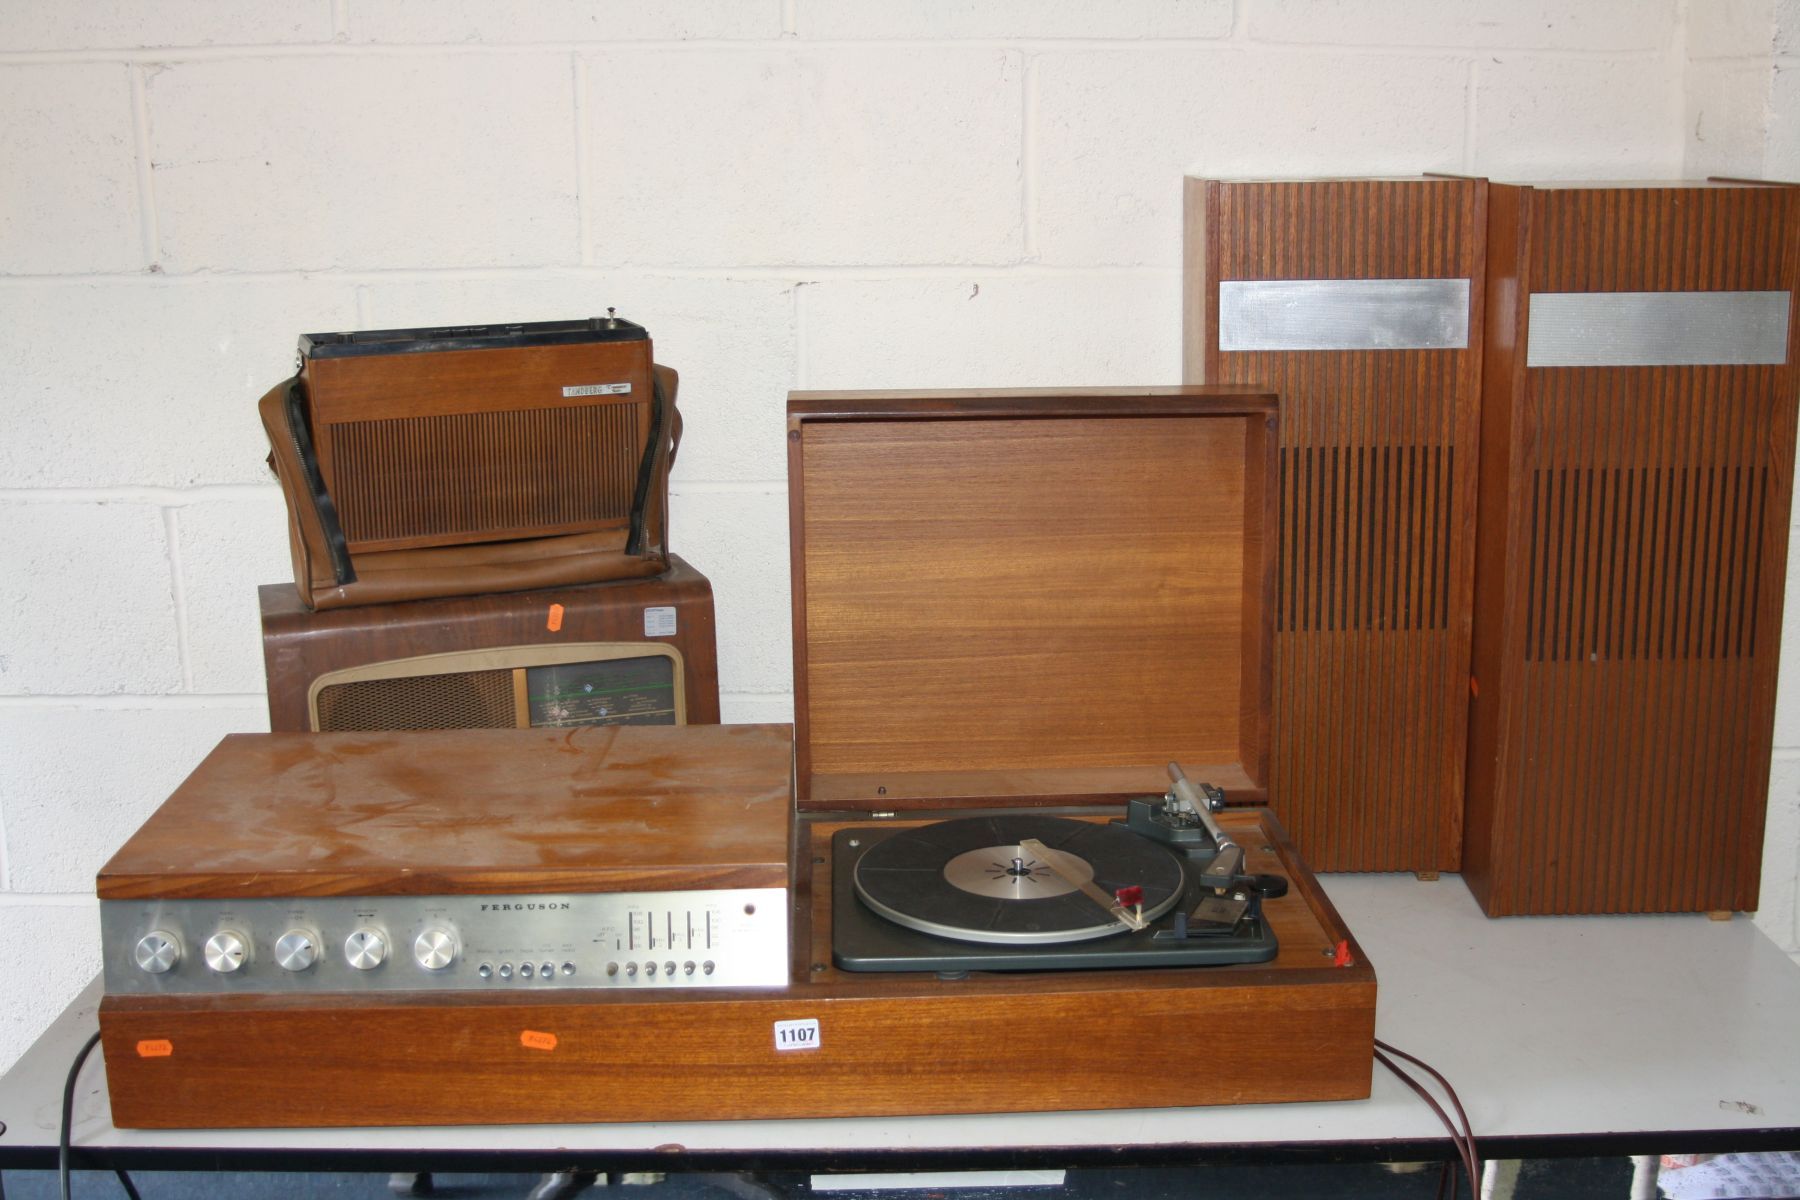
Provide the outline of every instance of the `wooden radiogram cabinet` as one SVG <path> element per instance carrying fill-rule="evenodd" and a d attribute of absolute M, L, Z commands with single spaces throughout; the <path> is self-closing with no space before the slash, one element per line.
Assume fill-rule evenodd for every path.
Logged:
<path fill-rule="evenodd" d="M 1270 793 L 1301 851 L 1318 870 L 1455 870 L 1461 855 L 1474 535 L 1475 463 L 1480 393 L 1486 182 L 1461 177 L 1292 181 L 1187 180 L 1184 290 L 1185 376 L 1189 381 L 1259 384 L 1280 394 L 1282 407 L 1278 476 L 1280 544 L 1276 581 Z"/>
<path fill-rule="evenodd" d="M 1123 816 L 1126 798 L 1162 792 L 1169 758 L 1242 800 L 1261 799 L 1267 759 L 1276 398 L 1252 387 L 1040 392 L 794 395 L 787 408 L 797 710 L 793 754 L 785 727 L 712 726 L 394 734 L 270 734 L 222 749 L 101 873 L 103 910 L 160 922 L 164 896 L 244 918 L 249 896 L 283 898 L 245 969 L 181 992 L 149 979 L 131 957 L 143 930 L 127 922 L 110 945 L 101 1023 L 115 1119 L 121 1126 L 259 1126 L 734 1119 L 1102 1109 L 1364 1098 L 1370 1095 L 1376 972 L 1268 808 L 1221 812 L 1252 873 L 1282 874 L 1291 886 L 1261 909 L 1280 946 L 1274 960 L 1211 966 L 937 972 L 844 969 L 834 954 L 835 834 L 1003 810 L 1102 822 Z M 693 986 L 668 948 L 713 926 L 672 919 L 618 928 L 587 958 L 589 926 L 554 955 L 577 970 L 477 983 L 467 975 L 483 958 L 519 960 L 533 932 L 486 956 L 470 902 L 524 901 L 523 930 L 537 930 L 545 900 L 583 904 L 589 893 L 631 893 L 651 913 L 674 909 L 659 889 L 781 886 L 788 904 L 714 905 L 746 917 L 785 916 L 786 942 L 742 959 L 770 972 L 753 986 Z M 319 925 L 335 976 L 311 967 L 288 980 L 269 943 L 298 909 L 344 899 L 385 920 L 398 952 L 347 991 L 343 926 Z M 431 976 L 398 906 L 420 897 L 459 918 L 465 958 Z M 814 1031 L 799 1047 L 781 1037 L 796 1024 Z M 378 991 L 381 970 L 416 983 Z M 721 959 L 743 942 L 705 943 Z"/>
<path fill-rule="evenodd" d="M 1499 186 L 1490 189 L 1486 333 L 1465 877 L 1489 915 L 1754 909 L 1757 903 L 1792 490 L 1797 383 L 1791 355 L 1795 290 L 1800 281 L 1800 188 L 1700 184 Z"/>

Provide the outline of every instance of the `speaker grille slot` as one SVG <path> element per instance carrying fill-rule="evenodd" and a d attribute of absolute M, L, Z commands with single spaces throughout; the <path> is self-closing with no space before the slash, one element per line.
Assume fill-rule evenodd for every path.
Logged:
<path fill-rule="evenodd" d="M 1653 468 L 1558 468 L 1533 471 L 1530 501 L 1530 570 L 1526 636 L 1527 658 L 1533 661 L 1589 661 L 1623 659 L 1715 659 L 1754 656 L 1757 648 L 1757 617 L 1767 473 L 1763 467 L 1696 466 Z"/>
<path fill-rule="evenodd" d="M 316 699 L 319 732 L 394 730 L 509 728 L 516 726 L 512 672 L 504 669 L 349 682 L 321 687 Z"/>
<path fill-rule="evenodd" d="M 421 538 L 486 537 L 573 525 L 601 526 L 628 521 L 643 444 L 644 405 L 636 403 L 607 403 L 583 406 L 349 422 L 332 427 L 332 489 L 351 548 Z"/>
<path fill-rule="evenodd" d="M 1285 448 L 1281 453 L 1281 550 L 1278 568 L 1279 624 L 1280 631 L 1417 630 L 1445 628 L 1448 619 L 1451 571 L 1451 517 L 1454 494 L 1454 448 L 1442 446 L 1333 446 Z"/>

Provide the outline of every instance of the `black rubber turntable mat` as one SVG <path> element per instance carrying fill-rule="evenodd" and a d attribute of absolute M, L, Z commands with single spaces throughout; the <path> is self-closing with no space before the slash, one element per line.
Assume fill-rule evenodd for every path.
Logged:
<path fill-rule="evenodd" d="M 910 928 L 961 941 L 1004 944 L 1050 944 L 1085 940 L 1128 932 L 1118 919 L 1039 856 L 1019 844 L 1026 839 L 1041 843 L 1066 871 L 1086 878 L 1109 899 L 1121 888 L 1141 887 L 1143 917 L 1154 920 L 1181 899 L 1185 884 L 1184 868 L 1173 854 L 1122 827 L 1027 814 L 997 814 L 944 821 L 900 831 L 869 848 L 856 863 L 854 883 L 859 897 L 875 911 Z"/>

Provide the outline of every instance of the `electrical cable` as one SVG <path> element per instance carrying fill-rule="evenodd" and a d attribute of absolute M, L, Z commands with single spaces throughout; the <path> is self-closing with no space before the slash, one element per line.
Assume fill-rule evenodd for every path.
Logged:
<path fill-rule="evenodd" d="M 81 1069 L 89 1055 L 100 1040 L 100 1034 L 97 1030 L 87 1041 L 76 1056 L 67 1075 L 62 1100 L 58 1158 L 60 1194 L 62 1200 L 71 1200 L 70 1155 L 73 1112 L 76 1084 Z M 142 1200 L 140 1195 L 129 1175 L 122 1169 L 114 1167 L 114 1171 L 129 1200 Z"/>
<path fill-rule="evenodd" d="M 1428 1063 L 1390 1044 L 1376 1039 L 1374 1058 L 1419 1096 L 1435 1114 L 1448 1131 L 1459 1160 L 1469 1176 L 1471 1200 L 1479 1200 L 1482 1167 L 1468 1115 L 1454 1089 L 1443 1075 Z M 1460 1122 L 1460 1127 L 1422 1084 L 1391 1058 L 1390 1054 L 1417 1066 L 1430 1075 L 1444 1091 Z M 1450 1160 L 1449 1166 L 1453 1177 L 1456 1160 Z M 1452 1177 L 1450 1193 L 1454 1194 L 1454 1181 Z"/>

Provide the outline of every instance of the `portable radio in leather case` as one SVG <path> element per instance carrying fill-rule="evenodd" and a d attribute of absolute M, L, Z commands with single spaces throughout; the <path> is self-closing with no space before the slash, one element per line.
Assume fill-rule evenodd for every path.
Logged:
<path fill-rule="evenodd" d="M 296 582 L 307 607 L 324 608 L 650 576 L 667 569 L 667 478 L 680 432 L 674 371 L 653 364 L 651 340 L 642 325 L 611 316 L 572 321 L 303 335 L 299 342 L 300 373 L 264 395 L 259 407 L 288 503 Z"/>

